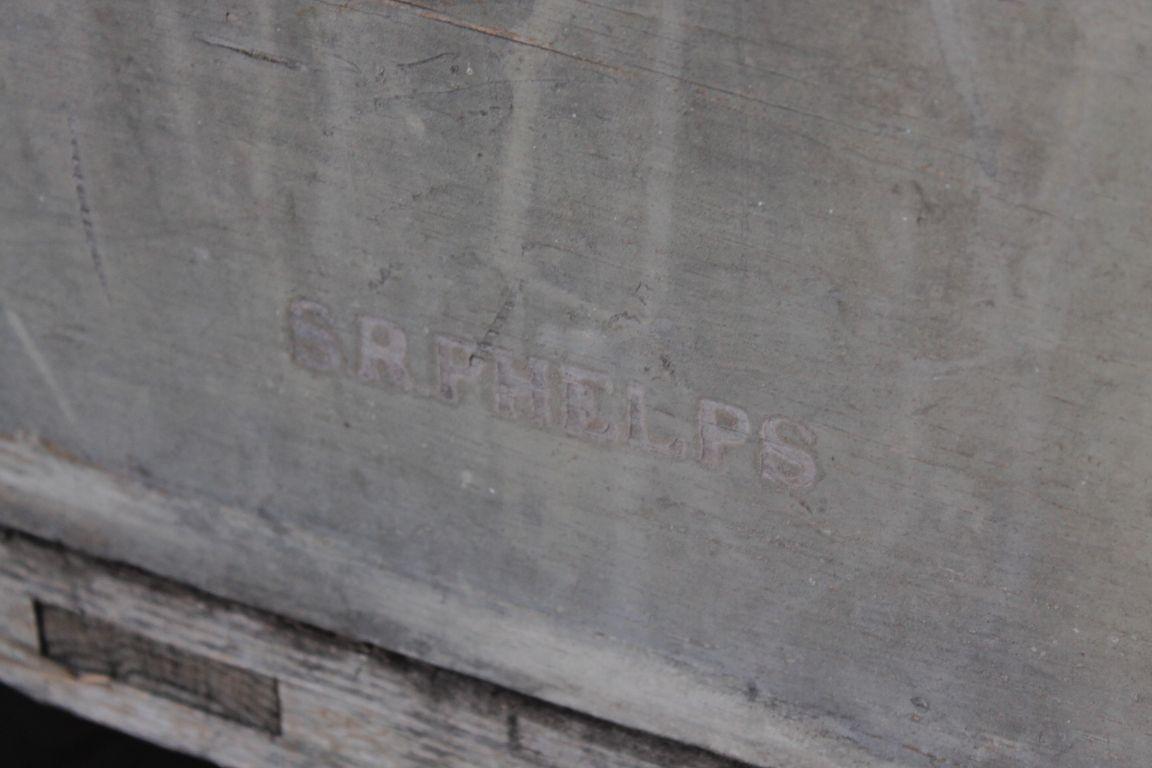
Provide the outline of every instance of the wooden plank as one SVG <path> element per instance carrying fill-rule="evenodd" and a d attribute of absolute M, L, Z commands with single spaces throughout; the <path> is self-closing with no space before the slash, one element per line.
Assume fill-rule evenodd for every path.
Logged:
<path fill-rule="evenodd" d="M 213 598 L 131 569 L 104 563 L 8 532 L 0 538 L 0 598 L 42 601 L 40 649 L 5 625 L 0 628 L 0 680 L 50 702 L 125 731 L 229 765 L 433 766 L 485 766 L 598 765 L 614 768 L 651 768 L 674 765 L 690 768 L 740 768 L 738 763 L 549 705 L 514 692 Z M 267 679 L 279 683 L 282 729 L 252 715 L 267 707 Z M 201 690 L 190 696 L 189 676 L 203 676 L 206 671 L 228 679 L 208 696 Z M 237 679 L 250 704 L 246 718 L 222 700 L 236 697 Z M 70 606 L 66 609 L 50 607 L 51 601 Z"/>
<path fill-rule="evenodd" d="M 1152 456 L 1148 266 L 1152 83 L 1143 75 L 1152 29 L 1143 5 L 1040 0 L 820 0 L 400 2 L 105 0 L 10 0 L 0 27 L 0 405 L 0 523 L 595 715 L 762 765 L 1009 764 L 1033 768 L 1139 764 L 1152 750 L 1148 456 Z"/>

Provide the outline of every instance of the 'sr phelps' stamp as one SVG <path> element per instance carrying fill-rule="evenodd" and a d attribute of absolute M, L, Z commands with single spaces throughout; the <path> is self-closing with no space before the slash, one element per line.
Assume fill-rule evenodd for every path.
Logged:
<path fill-rule="evenodd" d="M 355 349 L 348 355 L 330 309 L 317 302 L 300 298 L 288 303 L 289 354 L 295 364 L 311 371 L 353 376 L 365 382 L 382 384 L 394 390 L 453 404 L 461 402 L 469 390 L 485 399 L 495 416 L 602 445 L 618 446 L 675 461 L 693 460 L 711 471 L 725 471 L 728 453 L 751 443 L 758 452 L 758 476 L 780 490 L 800 492 L 814 488 L 820 477 L 816 451 L 817 434 L 801 421 L 774 414 L 754 425 L 748 413 L 738 406 L 703 397 L 697 400 L 692 437 L 653 434 L 649 427 L 645 387 L 633 381 L 621 384 L 605 373 L 534 357 L 520 357 L 505 350 L 443 334 L 432 336 L 432 383 L 419 385 L 409 369 L 409 343 L 404 329 L 384 318 L 362 316 L 357 320 Z"/>

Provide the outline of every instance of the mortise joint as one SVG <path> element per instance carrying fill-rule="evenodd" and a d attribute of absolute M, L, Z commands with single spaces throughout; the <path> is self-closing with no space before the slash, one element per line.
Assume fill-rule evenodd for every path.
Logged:
<path fill-rule="evenodd" d="M 171 700 L 230 721 L 274 735 L 281 734 L 281 715 L 278 685 L 275 679 L 188 652 L 119 627 L 69 610 L 34 601 L 41 656 L 59 664 L 76 675 L 98 675 Z"/>

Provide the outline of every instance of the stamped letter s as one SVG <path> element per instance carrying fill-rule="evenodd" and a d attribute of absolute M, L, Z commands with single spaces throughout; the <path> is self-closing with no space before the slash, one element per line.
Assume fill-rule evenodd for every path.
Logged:
<path fill-rule="evenodd" d="M 798 421 L 777 416 L 764 420 L 761 430 L 762 449 L 761 474 L 765 480 L 781 484 L 792 490 L 807 490 L 815 486 L 818 479 L 818 469 L 813 451 L 817 438 L 815 433 L 806 425 Z"/>
<path fill-rule="evenodd" d="M 344 365 L 344 356 L 340 341 L 333 324 L 329 310 L 319 303 L 303 299 L 298 299 L 291 302 L 289 309 L 290 350 L 292 359 L 297 365 L 307 369 L 324 372 L 341 370 Z"/>

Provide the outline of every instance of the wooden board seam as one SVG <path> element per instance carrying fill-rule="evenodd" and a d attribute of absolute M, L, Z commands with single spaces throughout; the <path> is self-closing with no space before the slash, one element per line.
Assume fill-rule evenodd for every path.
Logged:
<path fill-rule="evenodd" d="M 317 627 L 254 608 L 166 579 L 134 566 L 85 554 L 61 544 L 6 527 L 0 529 L 0 592 L 13 581 L 16 560 L 28 560 L 37 572 L 51 570 L 45 577 L 59 582 L 60 589 L 78 595 L 77 584 L 97 579 L 144 589 L 159 603 L 200 603 L 212 612 L 241 617 L 259 628 L 264 640 L 272 637 L 274 643 L 291 641 L 311 657 L 355 655 L 365 663 L 406 681 L 411 688 L 422 689 L 440 702 L 439 716 L 448 720 L 471 717 L 470 704 L 479 700 L 493 703 L 501 714 L 496 718 L 502 729 L 500 747 L 511 755 L 525 748 L 525 722 L 546 723 L 588 742 L 588 747 L 618 755 L 612 766 L 678 765 L 705 768 L 752 768 L 749 764 L 722 757 L 702 749 L 613 723 L 450 670 L 444 669 L 375 645 L 351 640 Z M 14 670 L 17 665 L 0 651 L 0 678 L 37 697 L 68 705 L 27 684 Z M 45 657 L 42 633 L 39 646 L 29 653 L 48 667 L 68 673 L 62 676 L 41 675 L 47 687 L 55 686 L 54 679 L 86 680 Z M 55 602 L 41 585 L 24 583 L 29 610 Z M 296 693 L 284 696 L 285 721 L 291 723 L 293 695 L 300 699 L 300 681 L 276 680 Z M 235 738 L 267 739 L 270 735 L 242 728 L 227 730 Z M 99 675 L 90 678 L 113 694 L 123 688 L 114 681 Z M 362 703 L 389 708 L 389 701 L 372 701 L 372 691 L 365 690 Z M 321 699 L 346 695 L 344 691 L 323 691 L 322 679 L 317 682 Z M 360 765 L 355 755 L 342 756 L 337 751 L 327 759 L 347 758 L 347 765 Z M 113 719 L 108 724 L 131 731 L 135 723 Z M 197 752 L 213 759 L 221 759 L 219 752 Z M 300 741 L 300 735 L 289 732 L 287 742 Z M 305 755 L 308 751 L 297 745 L 288 747 Z M 362 719 L 371 720 L 371 712 L 366 708 Z M 232 642 L 245 643 L 244 637 L 232 637 Z M 236 662 L 233 666 L 247 670 L 247 665 Z M 178 738 L 175 746 L 189 746 Z M 417 761 L 397 765 L 423 765 Z"/>

